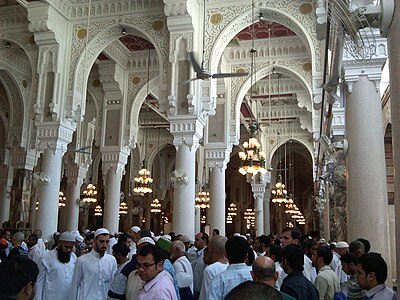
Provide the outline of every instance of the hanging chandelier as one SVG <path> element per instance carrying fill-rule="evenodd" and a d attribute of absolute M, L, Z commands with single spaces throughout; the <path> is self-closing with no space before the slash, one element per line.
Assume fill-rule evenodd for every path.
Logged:
<path fill-rule="evenodd" d="M 228 224 L 232 224 L 233 223 L 233 219 L 231 215 L 228 215 L 226 219 L 226 223 Z"/>
<path fill-rule="evenodd" d="M 59 193 L 59 199 L 58 197 L 59 201 L 58 204 L 59 208 L 65 207 L 66 203 L 65 205 L 66 198 L 63 192 L 61 190 Z"/>
<path fill-rule="evenodd" d="M 201 218 L 201 224 L 205 224 L 206 222 L 206 217 L 204 214 Z"/>
<path fill-rule="evenodd" d="M 244 151 L 239 152 L 240 164 L 239 170 L 238 170 L 240 174 L 245 175 L 248 173 L 254 175 L 258 173 L 264 174 L 268 171 L 265 169 L 266 159 L 265 161 L 266 156 L 265 153 L 261 151 L 261 145 L 257 139 L 256 135 L 257 125 L 254 123 L 250 125 L 250 136 L 248 140 L 243 143 Z"/>
<path fill-rule="evenodd" d="M 119 215 L 126 215 L 128 212 L 128 208 L 127 204 L 123 201 L 120 203 L 119 210 Z"/>
<path fill-rule="evenodd" d="M 103 211 L 100 205 L 98 205 L 95 207 L 95 211 L 94 216 L 98 217 L 101 216 L 102 216 L 102 211 Z"/>
<path fill-rule="evenodd" d="M 195 198 L 195 207 L 202 209 L 205 209 L 210 207 L 209 202 L 210 201 L 209 192 L 207 192 L 203 190 L 198 193 L 198 197 Z"/>
<path fill-rule="evenodd" d="M 142 160 L 142 168 L 139 172 L 139 176 L 134 177 L 134 183 L 135 185 L 133 191 L 136 193 L 143 195 L 147 193 L 151 193 L 152 192 L 152 188 L 151 188 L 153 180 L 150 176 L 150 171 L 146 169 L 146 164 L 147 166 L 146 160 Z"/>
<path fill-rule="evenodd" d="M 161 211 L 161 204 L 157 198 L 153 200 L 151 204 L 151 213 L 160 213 Z"/>
<path fill-rule="evenodd" d="M 246 222 L 246 227 L 247 229 L 254 228 L 255 213 L 254 213 L 253 209 L 249 208 L 244 212 L 244 218 Z"/>
<path fill-rule="evenodd" d="M 275 185 L 275 190 L 274 188 L 271 192 L 273 195 L 272 203 L 278 203 L 279 207 L 282 203 L 287 203 L 287 199 L 286 198 L 287 192 L 285 188 L 285 184 L 282 183 L 282 179 L 280 174 L 278 174 L 277 179 L 277 181 Z"/>
<path fill-rule="evenodd" d="M 232 216 L 236 216 L 237 214 L 237 208 L 235 204 L 233 203 L 232 202 L 228 208 L 228 215 Z"/>
<path fill-rule="evenodd" d="M 90 182 L 89 183 L 86 188 L 83 192 L 83 200 L 81 200 L 85 203 L 93 203 L 97 202 L 97 193 L 95 185 Z"/>

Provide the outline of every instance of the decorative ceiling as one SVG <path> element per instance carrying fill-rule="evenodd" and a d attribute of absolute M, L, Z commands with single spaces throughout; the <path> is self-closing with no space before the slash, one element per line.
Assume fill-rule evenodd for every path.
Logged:
<path fill-rule="evenodd" d="M 137 36 L 131 35 L 127 35 L 122 37 L 119 39 L 130 51 L 136 51 L 154 49 L 154 47 L 152 43 L 143 38 Z"/>
<path fill-rule="evenodd" d="M 252 40 L 254 31 L 254 39 L 264 39 L 268 38 L 269 28 L 271 31 L 271 38 L 281 37 L 294 36 L 295 33 L 283 25 L 274 22 L 268 21 L 260 21 L 247 27 L 237 34 L 236 38 L 239 40 Z"/>

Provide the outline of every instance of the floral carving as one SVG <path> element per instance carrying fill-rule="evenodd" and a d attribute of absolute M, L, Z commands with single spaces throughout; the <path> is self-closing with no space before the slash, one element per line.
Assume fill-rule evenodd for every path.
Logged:
<path fill-rule="evenodd" d="M 172 171 L 169 177 L 171 184 L 175 186 L 178 185 L 187 185 L 189 181 L 189 177 L 187 173 L 184 171 L 180 169 L 179 169 Z"/>

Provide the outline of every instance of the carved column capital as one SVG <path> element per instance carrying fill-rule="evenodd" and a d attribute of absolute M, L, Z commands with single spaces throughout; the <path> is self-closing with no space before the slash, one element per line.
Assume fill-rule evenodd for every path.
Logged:
<path fill-rule="evenodd" d="M 199 141 L 203 134 L 203 129 L 205 125 L 206 120 L 200 116 L 190 115 L 179 115 L 175 116 L 170 116 L 170 131 L 174 138 L 173 143 L 178 151 L 180 145 L 185 144 L 191 148 L 197 149 L 199 145 Z"/>
<path fill-rule="evenodd" d="M 130 152 L 125 149 L 117 151 L 115 150 L 101 149 L 102 159 L 102 170 L 103 176 L 106 176 L 109 170 L 111 169 L 116 173 L 114 174 L 119 174 L 123 175 L 124 169 Z"/>
<path fill-rule="evenodd" d="M 221 169 L 222 170 L 226 170 L 227 166 L 228 161 L 229 162 L 230 158 L 230 154 L 232 150 L 232 147 L 226 146 L 212 145 L 210 144 L 205 146 L 206 147 L 205 152 L 205 157 L 208 163 L 209 168 L 217 167 Z"/>
<path fill-rule="evenodd" d="M 41 151 L 48 149 L 50 149 L 54 152 L 57 150 L 61 150 L 63 154 L 67 151 L 67 146 L 72 140 L 73 133 L 75 128 L 72 124 L 53 122 L 41 122 L 36 124 L 37 130 L 37 137 L 40 142 L 38 146 L 38 150 Z"/>

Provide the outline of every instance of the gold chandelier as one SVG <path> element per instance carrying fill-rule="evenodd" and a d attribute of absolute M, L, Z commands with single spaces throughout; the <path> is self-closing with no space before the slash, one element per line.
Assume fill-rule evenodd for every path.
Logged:
<path fill-rule="evenodd" d="M 205 209 L 210 207 L 209 202 L 210 201 L 209 192 L 207 192 L 203 190 L 198 193 L 198 197 L 195 198 L 195 207 L 202 209 Z"/>
<path fill-rule="evenodd" d="M 142 168 L 139 172 L 139 176 L 134 177 L 134 183 L 135 185 L 133 191 L 136 193 L 143 195 L 147 193 L 151 193 L 152 192 L 152 188 L 151 188 L 153 180 L 150 176 L 150 171 L 146 169 L 146 164 L 147 166 L 146 160 L 142 160 Z"/>
<path fill-rule="evenodd" d="M 97 193 L 95 185 L 90 182 L 89 183 L 86 188 L 83 192 L 83 200 L 81 200 L 85 203 L 93 203 L 97 202 Z"/>
<path fill-rule="evenodd" d="M 59 193 L 59 200 L 58 204 L 59 208 L 65 207 L 66 203 L 65 205 L 66 198 L 63 192 L 61 190 Z"/>
<path fill-rule="evenodd" d="M 231 224 L 233 223 L 233 219 L 237 214 L 237 208 L 235 204 L 233 203 L 231 203 L 228 208 L 228 212 L 226 220 L 226 223 Z"/>
<path fill-rule="evenodd" d="M 248 140 L 243 143 L 244 151 L 239 152 L 240 163 L 239 174 L 246 175 L 247 173 L 255 175 L 259 172 L 264 175 L 267 171 L 265 168 L 266 161 L 265 160 L 266 156 L 264 152 L 261 151 L 261 146 L 256 136 L 257 125 L 254 123 L 250 125 L 250 136 Z"/>
<path fill-rule="evenodd" d="M 119 210 L 119 215 L 126 215 L 128 212 L 128 208 L 127 204 L 123 201 L 120 203 Z"/>
<path fill-rule="evenodd" d="M 160 213 L 161 211 L 161 204 L 157 198 L 153 200 L 151 204 L 151 213 Z"/>
<path fill-rule="evenodd" d="M 280 174 L 278 174 L 277 179 L 277 181 L 275 185 L 275 190 L 274 188 L 271 192 L 273 195 L 272 203 L 278 203 L 279 207 L 282 203 L 287 203 L 287 199 L 286 198 L 287 192 L 285 188 L 285 184 L 282 183 L 282 179 Z"/>
<path fill-rule="evenodd" d="M 95 211 L 94 216 L 98 217 L 101 216 L 102 216 L 102 211 L 103 211 L 100 205 L 98 205 L 95 207 Z"/>
<path fill-rule="evenodd" d="M 246 222 L 246 227 L 247 229 L 254 228 L 255 220 L 255 214 L 253 210 L 254 209 L 248 208 L 244 213 L 244 218 Z"/>

